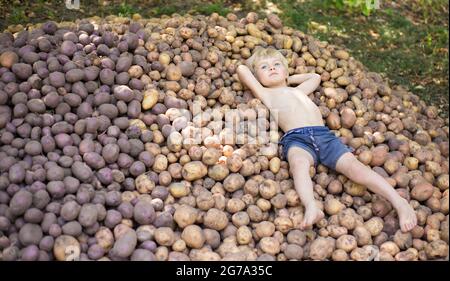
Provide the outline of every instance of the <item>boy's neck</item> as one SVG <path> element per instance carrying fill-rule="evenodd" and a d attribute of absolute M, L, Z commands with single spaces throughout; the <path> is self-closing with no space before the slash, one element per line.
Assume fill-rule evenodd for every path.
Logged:
<path fill-rule="evenodd" d="M 287 83 L 285 82 L 275 85 L 274 85 L 269 88 L 278 88 L 287 87 Z"/>

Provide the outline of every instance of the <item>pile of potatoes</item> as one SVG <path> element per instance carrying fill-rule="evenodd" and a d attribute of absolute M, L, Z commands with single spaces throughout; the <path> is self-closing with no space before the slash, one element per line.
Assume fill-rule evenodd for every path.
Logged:
<path fill-rule="evenodd" d="M 0 260 L 178 260 L 425 260 L 448 259 L 449 160 L 448 121 L 439 117 L 436 107 L 427 105 L 414 94 L 399 86 L 391 86 L 377 73 L 369 72 L 346 51 L 286 26 L 273 13 L 261 20 L 254 12 L 241 19 L 230 13 L 225 18 L 215 13 L 208 16 L 175 15 L 149 19 L 109 16 L 103 19 L 97 17 L 67 22 L 8 27 L 0 37 Z M 345 143 L 353 148 L 358 159 L 386 178 L 399 194 L 408 200 L 417 213 L 418 224 L 409 234 L 400 231 L 396 212 L 387 201 L 341 175 L 321 165 L 310 170 L 314 183 L 314 195 L 326 216 L 311 229 L 302 231 L 298 227 L 303 218 L 304 209 L 295 190 L 288 163 L 280 157 L 279 139 L 283 133 L 269 115 L 267 108 L 240 83 L 235 70 L 238 64 L 249 58 L 256 46 L 274 46 L 288 58 L 290 74 L 315 72 L 321 75 L 322 84 L 310 97 L 319 107 L 327 124 Z"/>

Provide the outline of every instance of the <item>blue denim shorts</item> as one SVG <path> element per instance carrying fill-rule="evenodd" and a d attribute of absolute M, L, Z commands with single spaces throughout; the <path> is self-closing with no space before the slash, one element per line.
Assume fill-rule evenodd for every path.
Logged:
<path fill-rule="evenodd" d="M 309 126 L 307 127 L 296 128 L 288 131 L 282 136 L 279 143 L 282 145 L 282 158 L 287 160 L 287 154 L 290 147 L 295 146 L 302 148 L 310 153 L 314 160 L 314 165 L 316 166 L 320 163 L 335 170 L 338 159 L 346 152 L 353 152 L 354 149 L 346 145 L 331 131 L 325 126 Z"/>

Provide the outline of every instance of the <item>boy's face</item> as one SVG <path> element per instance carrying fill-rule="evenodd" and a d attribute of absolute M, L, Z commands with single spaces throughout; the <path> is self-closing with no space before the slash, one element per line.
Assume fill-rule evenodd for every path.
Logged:
<path fill-rule="evenodd" d="M 264 58 L 255 65 L 255 69 L 256 75 L 261 84 L 266 87 L 271 87 L 282 86 L 286 85 L 286 79 L 288 75 L 287 71 L 280 59 L 276 58 Z"/>

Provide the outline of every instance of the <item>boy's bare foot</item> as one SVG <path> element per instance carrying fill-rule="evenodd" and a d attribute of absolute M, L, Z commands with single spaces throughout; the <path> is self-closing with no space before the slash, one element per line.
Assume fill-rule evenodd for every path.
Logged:
<path fill-rule="evenodd" d="M 301 224 L 300 225 L 300 229 L 304 230 L 306 228 L 313 225 L 324 217 L 324 215 L 323 211 L 318 208 L 315 204 L 311 204 L 311 206 L 306 207 L 306 208 L 303 220 Z"/>
<path fill-rule="evenodd" d="M 399 218 L 400 227 L 403 232 L 407 232 L 412 230 L 417 224 L 417 219 L 416 214 L 414 210 L 405 199 L 402 198 L 395 207 L 396 210 Z"/>

